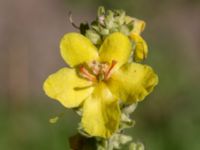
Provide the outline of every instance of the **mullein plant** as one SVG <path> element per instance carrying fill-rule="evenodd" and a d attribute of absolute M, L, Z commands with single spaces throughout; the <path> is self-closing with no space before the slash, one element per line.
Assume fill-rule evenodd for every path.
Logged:
<path fill-rule="evenodd" d="M 69 139 L 70 145 L 72 150 L 113 150 L 122 149 L 125 145 L 130 150 L 143 150 L 144 148 L 143 144 L 139 142 L 133 142 L 132 137 L 124 133 L 125 129 L 133 127 L 136 122 L 130 117 L 133 112 L 140 101 L 144 100 L 145 97 L 152 92 L 154 88 L 158 83 L 158 77 L 150 66 L 142 64 L 142 61 L 147 58 L 148 50 L 147 44 L 141 35 L 141 34 L 145 27 L 145 22 L 141 20 L 127 16 L 124 10 L 105 10 L 104 7 L 99 7 L 96 19 L 90 23 L 81 23 L 78 27 L 73 21 L 70 14 L 70 20 L 73 26 L 79 29 L 80 33 L 74 32 L 65 34 L 60 42 L 60 52 L 63 59 L 69 66 L 62 68 L 48 77 L 44 83 L 43 87 L 45 92 L 49 97 L 58 101 L 65 107 L 73 109 L 81 117 L 81 121 L 78 126 L 78 134 Z M 56 117 L 50 120 L 50 122 L 54 123 L 59 119 Z"/>

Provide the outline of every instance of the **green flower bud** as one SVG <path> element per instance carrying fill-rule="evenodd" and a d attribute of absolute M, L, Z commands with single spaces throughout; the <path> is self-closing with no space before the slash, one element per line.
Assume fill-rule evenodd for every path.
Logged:
<path fill-rule="evenodd" d="M 133 104 L 127 106 L 122 109 L 124 110 L 122 110 L 124 113 L 129 115 L 129 114 L 133 113 L 137 106 L 137 103 L 133 103 Z"/>
<path fill-rule="evenodd" d="M 115 10 L 116 17 L 115 18 L 115 22 L 119 23 L 117 24 L 119 25 L 123 25 L 125 22 L 125 18 L 126 14 L 125 11 L 121 10 L 117 10 L 116 12 Z"/>
<path fill-rule="evenodd" d="M 105 14 L 105 8 L 102 6 L 101 5 L 98 9 L 97 13 L 98 17 L 104 16 Z"/>
<path fill-rule="evenodd" d="M 107 29 L 109 29 L 113 28 L 114 22 L 114 13 L 112 11 L 108 10 L 108 14 L 105 18 L 105 25 Z"/>
<path fill-rule="evenodd" d="M 96 45 L 99 45 L 101 42 L 101 37 L 100 36 L 96 31 L 92 30 L 87 30 L 86 33 L 86 37 L 88 37 L 92 42 L 93 43 Z"/>
<path fill-rule="evenodd" d="M 141 143 L 131 143 L 129 146 L 129 150 L 144 150 L 145 149 L 143 144 Z"/>
<path fill-rule="evenodd" d="M 143 144 L 142 143 L 138 143 L 137 146 L 137 150 L 144 150 L 145 149 Z"/>
<path fill-rule="evenodd" d="M 125 144 L 131 141 L 132 139 L 132 137 L 130 136 L 124 135 L 120 135 L 119 140 L 119 141 L 121 144 Z"/>
<path fill-rule="evenodd" d="M 135 143 L 131 143 L 129 146 L 129 150 L 137 150 L 137 144 Z"/>
<path fill-rule="evenodd" d="M 121 25 L 119 29 L 119 31 L 128 36 L 130 34 L 130 30 L 129 30 L 128 26 L 124 25 Z"/>
<path fill-rule="evenodd" d="M 105 36 L 109 34 L 110 33 L 108 29 L 104 28 L 102 28 L 100 32 L 101 34 L 101 35 Z"/>

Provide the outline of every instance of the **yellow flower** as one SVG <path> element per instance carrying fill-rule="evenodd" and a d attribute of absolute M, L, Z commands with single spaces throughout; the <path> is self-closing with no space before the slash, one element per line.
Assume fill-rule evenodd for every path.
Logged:
<path fill-rule="evenodd" d="M 140 101 L 152 91 L 154 87 L 158 82 L 158 77 L 153 71 L 151 67 L 135 63 L 127 63 L 131 54 L 131 44 L 128 37 L 119 32 L 115 32 L 107 37 L 104 41 L 99 50 L 91 43 L 91 41 L 82 35 L 77 33 L 70 33 L 65 35 L 62 39 L 60 44 L 61 54 L 63 58 L 70 67 L 63 68 L 48 77 L 44 84 L 44 89 L 47 95 L 53 99 L 57 100 L 68 108 L 83 107 L 83 113 L 81 123 L 84 130 L 91 135 L 107 138 L 109 137 L 118 129 L 121 115 L 119 104 L 119 100 L 123 100 L 124 103 L 132 103 Z"/>
<path fill-rule="evenodd" d="M 128 23 L 132 22 L 134 27 L 133 28 L 133 29 L 130 34 L 130 38 L 135 42 L 134 59 L 136 62 L 140 62 L 144 60 L 145 59 L 146 59 L 148 52 L 148 47 L 145 41 L 141 36 L 140 34 L 144 31 L 146 25 L 144 21 L 134 18 L 130 17 L 131 16 L 126 16 L 126 23 Z"/>

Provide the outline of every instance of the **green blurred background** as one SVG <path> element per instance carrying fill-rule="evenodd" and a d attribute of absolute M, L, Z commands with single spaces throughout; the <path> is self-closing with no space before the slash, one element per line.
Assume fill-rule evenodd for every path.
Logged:
<path fill-rule="evenodd" d="M 126 10 L 129 15 L 145 20 L 148 25 L 143 35 L 149 45 L 150 51 L 148 59 L 145 63 L 149 64 L 155 69 L 159 76 L 160 80 L 159 84 L 153 93 L 142 102 L 136 110 L 132 117 L 137 121 L 135 128 L 128 131 L 133 136 L 135 141 L 141 141 L 145 144 L 146 150 L 200 150 L 200 48 L 200 0 L 100 0 L 38 0 L 0 0 L 0 150 L 69 150 L 68 137 L 76 133 L 76 128 L 80 118 L 71 110 L 67 110 L 57 102 L 49 99 L 44 93 L 42 89 L 42 85 L 47 76 L 62 67 L 66 66 L 59 53 L 59 41 L 64 33 L 75 31 L 71 26 L 68 20 L 68 12 L 72 10 L 74 19 L 77 23 L 94 20 L 97 6 L 103 5 L 107 8 L 113 9 L 118 8 Z M 49 118 L 65 111 L 64 117 L 57 124 L 53 125 L 48 122 Z"/>

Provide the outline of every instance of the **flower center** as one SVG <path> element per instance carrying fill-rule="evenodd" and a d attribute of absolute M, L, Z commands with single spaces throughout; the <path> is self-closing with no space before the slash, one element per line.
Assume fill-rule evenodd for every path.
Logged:
<path fill-rule="evenodd" d="M 95 82 L 100 81 L 104 81 L 108 80 L 111 76 L 112 72 L 113 74 L 113 69 L 117 63 L 114 59 L 110 65 L 108 62 L 102 62 L 102 63 L 95 61 L 89 62 L 91 63 L 84 64 L 79 67 L 79 75 L 84 78 L 89 80 L 90 81 Z"/>

